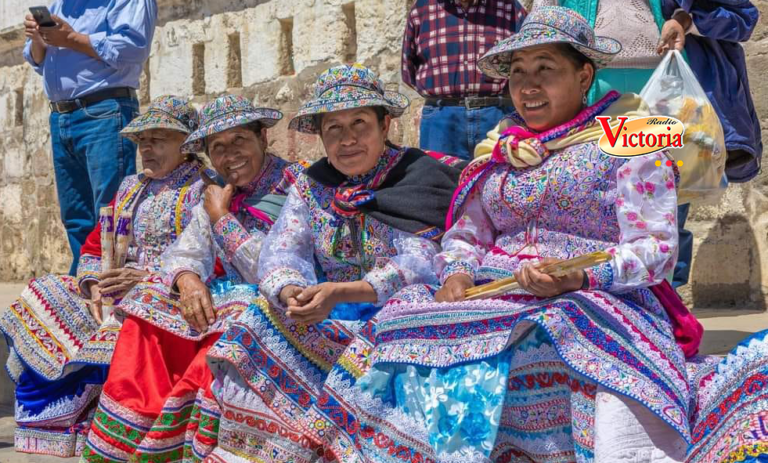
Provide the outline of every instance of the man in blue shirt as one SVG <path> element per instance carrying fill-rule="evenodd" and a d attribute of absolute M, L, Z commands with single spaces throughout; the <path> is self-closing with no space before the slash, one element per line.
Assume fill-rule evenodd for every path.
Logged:
<path fill-rule="evenodd" d="M 24 22 L 27 39 L 23 56 L 44 79 L 44 87 L 51 106 L 50 121 L 54 168 L 62 221 L 65 226 L 74 260 L 69 273 L 75 275 L 81 246 L 96 223 L 99 208 L 105 206 L 112 200 L 124 176 L 135 173 L 135 145 L 118 134 L 139 112 L 136 94 L 143 65 L 148 58 L 157 16 L 156 0 L 56 0 L 50 8 L 55 27 L 41 27 L 30 13 Z"/>

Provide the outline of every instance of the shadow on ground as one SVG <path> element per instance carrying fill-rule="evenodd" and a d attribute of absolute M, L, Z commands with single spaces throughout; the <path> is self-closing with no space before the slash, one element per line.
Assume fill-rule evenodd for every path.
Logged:
<path fill-rule="evenodd" d="M 733 330 L 705 330 L 701 346 L 700 354 L 705 355 L 725 355 L 736 345 L 747 337 L 753 334 L 752 332 Z"/>

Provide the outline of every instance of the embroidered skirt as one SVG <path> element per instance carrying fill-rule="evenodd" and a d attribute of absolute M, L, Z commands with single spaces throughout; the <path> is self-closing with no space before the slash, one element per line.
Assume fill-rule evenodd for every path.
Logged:
<path fill-rule="evenodd" d="M 691 364 L 695 369 L 690 375 L 697 392 L 691 436 L 693 445 L 689 450 L 687 463 L 737 462 L 754 463 L 768 463 L 768 329 L 755 334 L 740 343 L 719 363 L 706 363 L 704 367 L 696 364 Z"/>
<path fill-rule="evenodd" d="M 82 460 L 92 462 L 153 461 L 174 462 L 194 462 L 202 460 L 215 447 L 219 420 L 219 408 L 211 393 L 212 374 L 206 363 L 205 355 L 221 334 L 259 294 L 255 285 L 235 285 L 223 279 L 209 284 L 217 317 L 216 322 L 204 333 L 198 333 L 184 321 L 177 295 L 172 294 L 159 282 L 148 281 L 137 286 L 125 299 L 120 308 L 127 317 L 115 351 L 114 361 L 97 408 Z"/>
<path fill-rule="evenodd" d="M 291 462 L 298 463 L 316 461 L 325 449 L 306 437 L 305 416 L 319 398 L 329 372 L 342 366 L 357 375 L 362 374 L 363 363 L 369 351 L 369 343 L 361 343 L 360 339 L 370 332 L 375 321 L 337 320 L 333 319 L 314 325 L 299 324 L 285 316 L 283 311 L 269 306 L 265 299 L 259 298 L 222 336 L 209 353 L 208 360 L 215 377 L 214 392 L 222 411 L 218 445 L 205 462 Z M 335 308 L 331 316 L 340 318 L 369 317 L 376 311 L 366 305 L 347 305 Z"/>
<path fill-rule="evenodd" d="M 330 321 L 311 326 L 297 325 L 261 300 L 249 309 L 212 348 L 208 359 L 215 376 L 214 391 L 223 411 L 218 445 L 207 462 L 288 461 L 398 462 L 402 461 L 477 462 L 533 461 L 538 462 L 594 461 L 596 436 L 608 422 L 595 419 L 600 390 L 636 406 L 670 437 L 670 441 L 684 456 L 687 445 L 689 463 L 711 463 L 759 457 L 764 454 L 768 363 L 768 332 L 750 339 L 723 361 L 705 356 L 686 361 L 673 336 L 665 312 L 650 291 L 640 290 L 620 296 L 599 292 L 578 292 L 552 300 L 541 300 L 525 294 L 486 301 L 441 304 L 433 303 L 434 289 L 416 285 L 400 293 L 379 313 L 380 322 L 358 323 Z"/>
<path fill-rule="evenodd" d="M 650 291 L 640 290 L 618 296 L 601 292 L 576 292 L 546 301 L 520 294 L 492 300 L 446 304 L 433 303 L 434 289 L 414 285 L 400 293 L 381 311 L 368 373 L 352 388 L 337 387 L 329 378 L 322 398 L 307 419 L 328 418 L 308 425 L 310 439 L 324 444 L 332 459 L 343 461 L 393 462 L 400 460 L 483 462 L 518 461 L 552 462 L 569 461 L 594 461 L 598 434 L 610 434 L 611 423 L 600 419 L 596 393 L 602 390 L 642 407 L 654 427 L 668 429 L 663 434 L 677 435 L 686 463 L 709 463 L 766 457 L 765 447 L 768 437 L 760 427 L 765 418 L 768 395 L 765 334 L 746 341 L 723 361 L 710 356 L 686 360 L 676 345 L 665 312 Z M 333 440 L 326 439 L 316 429 L 335 428 Z M 338 405 L 345 413 L 329 413 Z"/>
<path fill-rule="evenodd" d="M 96 399 L 106 378 L 120 326 L 112 315 L 100 327 L 90 314 L 86 300 L 81 296 L 74 277 L 49 275 L 32 281 L 21 295 L 0 317 L 0 327 L 6 338 L 10 351 L 7 369 L 16 386 L 15 418 L 17 425 L 15 432 L 16 451 L 68 457 L 79 455 L 88 430 Z"/>

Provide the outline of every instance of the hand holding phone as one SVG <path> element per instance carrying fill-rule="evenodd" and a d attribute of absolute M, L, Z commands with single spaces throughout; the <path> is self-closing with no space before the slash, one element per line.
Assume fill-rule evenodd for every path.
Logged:
<path fill-rule="evenodd" d="M 98 60 L 99 56 L 93 48 L 87 35 L 76 32 L 67 21 L 55 15 L 51 14 L 47 7 L 41 6 L 39 7 L 30 7 L 30 12 L 25 19 L 25 35 L 32 40 L 32 59 L 39 64 L 44 59 L 46 47 L 50 46 L 70 49 L 87 55 Z"/>
<path fill-rule="evenodd" d="M 49 10 L 46 6 L 36 6 L 28 8 L 30 11 L 34 19 L 38 26 L 43 27 L 52 27 L 56 26 L 56 22 L 52 19 L 51 14 Z"/>

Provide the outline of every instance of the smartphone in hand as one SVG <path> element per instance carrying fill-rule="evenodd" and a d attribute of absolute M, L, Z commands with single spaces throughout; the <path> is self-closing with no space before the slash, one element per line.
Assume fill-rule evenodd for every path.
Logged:
<path fill-rule="evenodd" d="M 51 18 L 51 14 L 47 6 L 35 6 L 29 8 L 29 9 L 35 20 L 40 27 L 52 27 L 56 26 L 56 22 Z"/>

